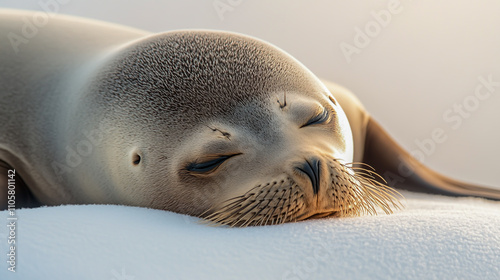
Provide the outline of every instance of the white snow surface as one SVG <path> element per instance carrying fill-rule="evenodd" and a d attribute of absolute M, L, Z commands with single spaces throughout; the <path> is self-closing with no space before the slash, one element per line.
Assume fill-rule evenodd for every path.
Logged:
<path fill-rule="evenodd" d="M 7 270 L 7 246 L 8 226 L 0 227 L 1 270 L 0 279 L 101 279 L 105 280 L 174 279 L 500 279 L 500 203 L 475 198 L 454 198 L 404 192 L 406 209 L 391 215 L 320 219 L 280 225 L 242 228 L 212 227 L 200 223 L 196 218 L 164 211 L 132 207 L 105 205 L 60 206 L 17 210 L 16 245 L 16 273 Z M 1 211 L 1 215 L 7 224 L 8 211 Z"/>

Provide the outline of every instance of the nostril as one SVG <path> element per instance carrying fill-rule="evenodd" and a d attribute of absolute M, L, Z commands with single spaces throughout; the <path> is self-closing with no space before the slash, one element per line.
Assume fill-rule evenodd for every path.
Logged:
<path fill-rule="evenodd" d="M 311 182 L 313 189 L 314 194 L 317 194 L 319 190 L 320 180 L 320 162 L 318 159 L 314 158 L 313 159 L 307 160 L 301 165 L 295 168 L 298 170 L 306 174 L 309 178 Z"/>

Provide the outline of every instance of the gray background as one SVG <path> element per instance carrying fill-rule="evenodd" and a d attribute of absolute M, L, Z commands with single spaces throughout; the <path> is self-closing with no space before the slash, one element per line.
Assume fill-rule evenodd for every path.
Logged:
<path fill-rule="evenodd" d="M 433 129 L 441 128 L 447 136 L 445 143 L 436 143 L 435 150 L 424 157 L 424 163 L 445 174 L 460 179 L 500 187 L 499 150 L 500 136 L 500 86 L 485 100 L 479 102 L 475 110 L 455 129 L 442 117 L 445 112 L 473 95 L 478 82 L 478 77 L 491 75 L 493 80 L 500 82 L 500 1 L 422 1 L 400 0 L 400 13 L 392 14 L 390 22 L 372 35 L 369 44 L 359 49 L 360 53 L 352 55 L 349 63 L 339 47 L 342 42 L 354 45 L 355 28 L 364 29 L 375 21 L 372 13 L 388 9 L 389 1 L 291 1 L 287 0 L 273 1 L 218 0 L 198 1 L 155 1 L 151 0 L 127 1 L 66 0 L 58 6 L 58 12 L 117 23 L 157 32 L 178 29 L 195 28 L 229 30 L 252 35 L 273 43 L 294 56 L 320 77 L 332 80 L 349 88 L 358 96 L 373 116 L 408 150 L 419 150 L 416 141 L 431 137 Z M 50 0 L 0 1 L 0 7 L 40 10 Z M 227 11 L 218 13 L 214 5 L 230 7 Z"/>

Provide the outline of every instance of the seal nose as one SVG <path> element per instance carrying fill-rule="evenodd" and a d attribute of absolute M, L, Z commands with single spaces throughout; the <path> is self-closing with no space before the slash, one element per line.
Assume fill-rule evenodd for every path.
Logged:
<path fill-rule="evenodd" d="M 320 162 L 317 158 L 314 158 L 307 160 L 301 165 L 297 167 L 298 170 L 306 174 L 309 178 L 312 184 L 314 194 L 317 194 L 319 190 L 320 178 Z"/>

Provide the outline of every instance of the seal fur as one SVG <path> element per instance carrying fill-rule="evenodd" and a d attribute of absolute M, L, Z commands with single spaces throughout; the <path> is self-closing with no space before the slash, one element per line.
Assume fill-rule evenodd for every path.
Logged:
<path fill-rule="evenodd" d="M 6 52 L 1 57 L 6 62 L 0 70 L 1 96 L 0 160 L 4 163 L 2 169 L 16 168 L 22 178 L 20 192 L 42 205 L 102 203 L 150 207 L 203 217 L 212 222 L 234 226 L 273 224 L 316 217 L 373 214 L 381 209 L 389 214 L 400 206 L 397 192 L 386 186 L 384 180 L 366 165 L 373 166 L 378 174 L 397 171 L 401 163 L 416 170 L 400 188 L 451 195 L 468 195 L 500 199 L 499 191 L 452 181 L 431 171 L 407 155 L 369 115 L 358 100 L 347 90 L 328 82 L 322 82 L 296 60 L 278 48 L 254 38 L 227 32 L 185 30 L 156 34 L 103 23 L 56 15 L 24 48 L 22 56 Z M 21 28 L 19 19 L 30 12 L 1 11 L 1 34 Z M 214 163 L 218 165 L 208 172 L 203 172 Z M 3 41 L 2 49 L 10 49 Z M 71 30 L 71 35 L 60 30 Z"/>

